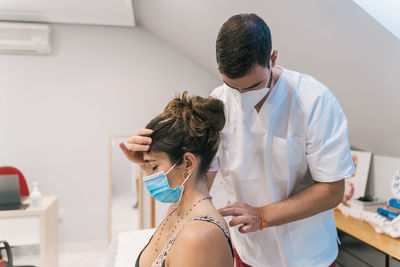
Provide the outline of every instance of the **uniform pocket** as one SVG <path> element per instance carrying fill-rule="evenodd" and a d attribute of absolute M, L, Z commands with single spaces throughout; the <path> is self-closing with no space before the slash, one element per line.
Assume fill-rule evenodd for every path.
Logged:
<path fill-rule="evenodd" d="M 287 151 L 288 149 L 287 154 L 289 165 L 289 177 L 294 176 L 298 176 L 300 171 L 301 172 L 306 171 L 302 169 L 306 168 L 306 164 L 302 164 L 305 162 L 305 141 L 302 137 L 298 136 L 292 136 L 291 138 L 287 140 Z"/>
<path fill-rule="evenodd" d="M 301 170 L 306 166 L 303 163 L 305 159 L 305 142 L 302 137 L 298 136 L 293 136 L 288 139 L 285 139 L 280 137 L 274 136 L 272 140 L 271 153 L 272 173 L 274 180 L 279 181 L 287 180 L 291 178 L 296 178 L 300 171 L 305 171 Z"/>
<path fill-rule="evenodd" d="M 288 182 L 288 143 L 286 139 L 277 136 L 273 136 L 271 144 L 271 163 L 270 165 L 272 178 L 274 182 L 279 183 Z"/>

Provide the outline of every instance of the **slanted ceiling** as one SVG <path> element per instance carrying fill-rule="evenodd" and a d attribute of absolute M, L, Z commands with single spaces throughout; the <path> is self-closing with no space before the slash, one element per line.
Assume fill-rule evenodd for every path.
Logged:
<path fill-rule="evenodd" d="M 398 38 L 400 39 L 400 20 L 399 16 L 400 12 L 400 1 L 396 0 L 354 0 L 355 4 L 356 3 L 363 9 L 371 16 L 381 24 L 388 30 Z"/>
<path fill-rule="evenodd" d="M 0 0 L 0 20 L 7 21 L 26 21 L 37 22 L 60 23 L 82 24 L 123 26 L 135 26 L 134 14 L 131 0 L 43 0 Z"/>
<path fill-rule="evenodd" d="M 357 149 L 371 151 L 376 154 L 400 157 L 400 125 L 399 121 L 400 107 L 399 103 L 400 95 L 399 85 L 400 81 L 400 40 L 388 31 L 351 0 L 305 0 L 301 1 L 285 0 L 253 0 L 249 1 L 237 0 L 201 0 L 196 1 L 178 0 L 161 1 L 157 0 L 134 0 L 134 7 L 138 24 L 175 47 L 220 80 L 215 57 L 215 42 L 220 26 L 232 15 L 245 12 L 256 13 L 265 19 L 271 27 L 273 48 L 279 50 L 277 64 L 312 75 L 328 86 L 338 99 L 347 116 L 349 123 L 349 133 L 351 145 Z"/>

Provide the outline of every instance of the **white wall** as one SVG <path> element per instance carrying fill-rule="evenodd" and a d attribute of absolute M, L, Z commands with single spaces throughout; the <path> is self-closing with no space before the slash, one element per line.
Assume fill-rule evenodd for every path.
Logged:
<path fill-rule="evenodd" d="M 134 4 L 137 22 L 190 57 L 218 79 L 215 57 L 215 41 L 219 28 L 231 16 L 238 13 L 253 12 L 264 18 L 270 26 L 272 32 L 273 48 L 279 49 L 278 64 L 312 75 L 326 84 L 333 92 L 341 104 L 349 120 L 349 134 L 351 145 L 356 148 L 387 156 L 400 157 L 400 101 L 400 41 L 352 1 L 346 0 L 305 0 L 301 1 L 283 0 L 278 1 L 268 0 L 254 0 L 250 1 L 234 0 L 213 1 L 209 0 L 196 1 L 174 0 L 165 1 L 149 0 L 135 0 Z"/>
<path fill-rule="evenodd" d="M 187 88 L 193 93 L 207 95 L 218 81 L 181 54 L 142 29 L 87 26 L 53 25 L 55 52 L 50 56 L 32 56 L 0 55 L 0 165 L 14 165 L 23 171 L 30 186 L 36 179 L 43 194 L 54 194 L 59 196 L 59 207 L 65 210 L 65 220 L 60 226 L 60 241 L 107 240 L 108 213 L 108 137 L 112 135 L 129 135 L 135 130 L 143 127 L 156 114 L 160 112 L 170 98 L 177 92 Z"/>
<path fill-rule="evenodd" d="M 137 197 L 136 180 L 139 174 L 139 165 L 133 163 L 126 159 L 125 155 L 119 147 L 119 143 L 122 142 L 127 143 L 128 137 L 113 137 L 111 141 L 111 159 L 112 157 L 111 164 L 112 188 L 113 198 L 117 195 L 125 195 L 127 194 L 132 195 L 136 198 Z"/>

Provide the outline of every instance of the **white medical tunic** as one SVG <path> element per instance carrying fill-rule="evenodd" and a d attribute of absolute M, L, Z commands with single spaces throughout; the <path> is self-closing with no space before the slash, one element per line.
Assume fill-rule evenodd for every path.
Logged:
<path fill-rule="evenodd" d="M 333 95 L 326 86 L 309 76 L 285 69 L 282 73 L 259 112 L 254 109 L 245 112 L 241 110 L 240 92 L 225 85 L 216 88 L 210 95 L 224 101 L 226 114 L 226 124 L 223 130 L 220 147 L 210 170 L 218 170 L 218 176 L 222 178 L 229 202 L 243 202 L 253 206 L 262 206 L 283 200 L 318 182 L 334 182 L 353 175 L 354 168 L 349 146 L 347 130 L 347 121 L 341 108 Z M 327 267 L 336 259 L 338 251 L 336 231 L 332 209 L 307 218 L 279 226 L 265 228 L 261 231 L 243 234 L 238 231 L 238 227 L 231 228 L 233 243 L 241 259 L 246 263 L 254 267 L 313 266 Z"/>

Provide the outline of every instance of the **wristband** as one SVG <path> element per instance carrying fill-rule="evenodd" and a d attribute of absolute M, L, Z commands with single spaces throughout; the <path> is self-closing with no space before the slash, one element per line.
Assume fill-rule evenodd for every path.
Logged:
<path fill-rule="evenodd" d="M 266 227 L 266 222 L 264 221 L 262 213 L 260 208 L 259 207 L 255 207 L 257 208 L 261 218 L 261 225 L 259 229 L 259 230 L 263 230 L 264 227 Z"/>

